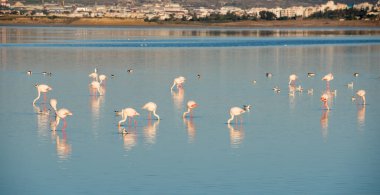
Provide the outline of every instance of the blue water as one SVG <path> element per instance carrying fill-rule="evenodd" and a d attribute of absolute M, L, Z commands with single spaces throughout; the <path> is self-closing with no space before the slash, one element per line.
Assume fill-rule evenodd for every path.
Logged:
<path fill-rule="evenodd" d="M 380 107 L 377 103 L 380 92 L 380 37 L 378 29 L 215 29 L 125 28 L 6 27 L 0 27 L 0 123 L 1 163 L 0 194 L 380 194 L 380 188 L 380 143 L 379 119 Z M 47 98 L 57 98 L 59 108 L 66 107 L 74 114 L 67 118 L 67 127 L 63 131 L 61 124 L 55 132 L 50 127 L 53 116 L 38 114 L 38 111 L 50 109 L 40 98 L 34 109 L 32 102 L 38 93 L 34 87 L 35 83 L 46 83 L 54 89 L 47 94 Z M 132 106 L 140 113 L 136 127 L 125 125 L 128 134 L 120 133 L 116 123 L 121 119 L 113 111 Z M 320 96 L 326 87 L 321 78 L 330 71 L 335 75 L 330 87 L 338 92 L 330 104 L 332 111 L 323 111 Z M 91 79 L 87 77 L 95 69 L 108 76 L 102 96 L 92 96 L 88 87 Z M 230 107 L 252 104 L 252 110 L 244 114 L 242 124 L 226 125 Z M 292 97 L 288 95 L 288 76 L 293 73 L 298 75 L 297 85 L 302 85 L 305 91 Z M 156 101 L 161 121 L 148 120 L 148 113 L 140 108 L 148 101 Z M 194 111 L 194 118 L 182 120 L 187 100 L 195 100 L 199 105 Z M 358 105 L 350 99 L 358 89 L 366 89 L 367 106 Z M 174 78 L 181 75 L 187 78 L 184 89 L 171 93 L 170 88 Z M 277 85 L 282 89 L 279 94 L 274 93 L 272 88 Z M 307 78 L 307 72 L 316 72 L 315 78 Z M 269 80 L 265 75 L 268 71 L 274 74 Z M 354 85 L 353 90 L 345 85 L 352 81 Z M 314 89 L 313 96 L 305 92 L 310 88 Z M 52 76 L 44 76 L 41 72 L 51 72 Z M 352 77 L 353 72 L 359 72 L 359 77 Z M 25 73 L 29 70 L 34 73 L 29 76 Z M 127 69 L 134 69 L 133 73 L 128 73 Z"/>

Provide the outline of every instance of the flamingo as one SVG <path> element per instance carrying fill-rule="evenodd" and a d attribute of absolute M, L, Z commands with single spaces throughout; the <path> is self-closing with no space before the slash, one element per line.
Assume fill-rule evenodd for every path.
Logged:
<path fill-rule="evenodd" d="M 59 125 L 60 119 L 63 119 L 64 123 L 63 130 L 67 126 L 66 119 L 64 119 L 68 116 L 72 116 L 73 114 L 69 110 L 65 108 L 60 108 L 62 109 L 57 110 L 57 100 L 55 99 L 51 99 L 50 102 L 50 106 L 52 107 L 56 114 L 56 119 L 55 123 L 56 122 L 55 126 L 57 127 Z"/>
<path fill-rule="evenodd" d="M 330 88 L 329 82 L 334 79 L 333 75 L 334 74 L 330 73 L 326 75 L 321 79 L 326 81 L 326 88 L 328 92 Z"/>
<path fill-rule="evenodd" d="M 93 73 L 89 74 L 89 77 L 93 79 L 94 81 L 98 81 L 98 78 L 97 69 L 95 68 Z"/>
<path fill-rule="evenodd" d="M 135 109 L 131 108 L 124 108 L 126 109 L 122 109 L 121 111 L 122 121 L 121 119 L 118 123 L 118 127 L 120 128 L 121 124 L 122 123 L 126 121 L 128 117 L 130 117 L 129 119 L 140 115 Z M 136 120 L 134 121 L 135 123 L 135 127 L 137 123 L 136 124 Z"/>
<path fill-rule="evenodd" d="M 188 101 L 187 104 L 187 108 L 188 108 L 186 112 L 183 113 L 183 118 L 187 117 L 186 116 L 186 114 L 190 113 L 190 118 L 192 118 L 192 110 L 198 106 L 198 104 L 194 101 L 190 100 L 192 101 Z"/>
<path fill-rule="evenodd" d="M 147 103 L 141 108 L 149 111 L 149 120 L 151 117 L 151 113 L 153 113 L 153 115 L 158 119 L 156 120 L 160 120 L 160 115 L 159 117 L 156 113 L 157 108 L 157 104 L 156 104 L 153 102 L 149 102 Z"/>
<path fill-rule="evenodd" d="M 325 109 L 330 110 L 329 105 L 328 107 L 328 103 L 329 95 L 327 93 L 323 93 L 320 99 L 322 101 L 325 108 Z"/>
<path fill-rule="evenodd" d="M 366 91 L 364 90 L 358 90 L 356 94 L 356 95 L 361 97 L 362 99 L 363 105 L 367 104 L 366 103 L 365 97 Z"/>
<path fill-rule="evenodd" d="M 100 83 L 97 81 L 92 81 L 90 85 L 90 88 L 95 89 L 98 91 L 99 95 L 103 95 L 100 88 Z"/>
<path fill-rule="evenodd" d="M 106 75 L 101 74 L 100 76 L 99 74 L 99 78 L 100 84 L 102 84 L 104 80 L 105 81 L 107 79 Z"/>
<path fill-rule="evenodd" d="M 156 113 L 157 105 L 153 102 L 149 102 L 147 103 L 141 108 L 149 111 L 149 120 L 151 117 L 151 113 L 153 113 L 153 115 L 158 119 L 156 120 L 160 120 L 159 114 L 158 116 Z"/>
<path fill-rule="evenodd" d="M 289 85 L 294 85 L 295 84 L 295 80 L 299 77 L 297 75 L 293 74 L 292 73 L 289 77 Z"/>
<path fill-rule="evenodd" d="M 227 124 L 230 124 L 232 120 L 233 120 L 235 116 L 238 116 L 246 112 L 247 111 L 249 110 L 245 108 L 247 107 L 243 108 L 245 109 L 238 107 L 233 107 L 230 109 L 230 113 L 231 117 L 232 118 L 228 119 Z M 242 119 L 241 120 L 242 122 Z"/>
<path fill-rule="evenodd" d="M 44 99 L 46 102 L 46 93 L 52 90 L 53 89 L 49 86 L 45 84 L 36 84 L 35 86 L 37 89 L 38 95 L 33 101 L 33 105 L 34 105 L 36 101 L 40 98 L 41 92 L 44 93 Z"/>
<path fill-rule="evenodd" d="M 182 86 L 186 79 L 184 78 L 186 77 L 181 76 L 179 77 L 178 77 L 173 80 L 173 84 L 171 88 L 171 92 L 173 90 L 174 86 L 177 86 L 177 88 L 182 88 Z"/>

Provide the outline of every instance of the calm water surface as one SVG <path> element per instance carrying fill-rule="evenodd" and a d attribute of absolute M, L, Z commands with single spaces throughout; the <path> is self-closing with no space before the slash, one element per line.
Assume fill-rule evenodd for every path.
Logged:
<path fill-rule="evenodd" d="M 380 92 L 380 29 L 361 29 L 351 28 L 329 29 L 222 29 L 100 28 L 36 27 L 0 27 L 0 141 L 1 145 L 0 194 L 380 194 L 380 130 L 379 125 L 380 107 L 378 103 Z M 67 118 L 67 129 L 51 131 L 50 124 L 53 116 L 38 114 L 41 110 L 49 110 L 49 106 L 43 103 L 42 97 L 34 108 L 31 103 L 37 95 L 35 83 L 46 83 L 54 88 L 46 97 L 58 99 L 58 107 L 65 107 L 73 112 L 73 116 Z M 117 126 L 120 117 L 113 112 L 126 107 L 136 108 L 141 115 L 137 120 L 137 127 L 125 125 L 128 134 L 119 133 Z M 90 80 L 87 76 L 96 68 L 101 73 L 108 75 L 103 96 L 92 96 L 88 87 Z M 338 93 L 332 100 L 330 111 L 322 110 L 320 97 L 326 85 L 320 78 L 331 71 L 335 75 L 330 87 Z M 243 125 L 226 124 L 230 107 L 251 104 L 254 108 L 244 115 Z M 292 72 L 298 75 L 297 85 L 302 85 L 305 91 L 292 97 L 288 95 L 288 77 Z M 148 113 L 140 108 L 148 101 L 156 101 L 161 121 L 148 120 Z M 194 118 L 183 120 L 181 116 L 188 100 L 195 100 L 200 106 L 194 110 Z M 357 89 L 366 89 L 368 105 L 362 106 L 352 102 L 351 98 Z M 170 93 L 170 87 L 174 78 L 181 75 L 187 78 L 184 89 Z M 282 89 L 278 95 L 271 90 L 276 84 Z M 316 77 L 308 79 L 307 72 L 316 72 Z M 354 84 L 353 90 L 345 85 L 352 80 Z M 314 88 L 314 95 L 307 94 L 306 89 Z M 266 71 L 274 74 L 271 79 L 265 77 Z M 52 76 L 41 75 L 44 71 L 51 72 Z M 34 71 L 30 77 L 25 73 L 29 70 Z M 356 78 L 351 75 L 355 72 L 361 74 Z M 132 67 L 133 73 L 126 72 Z"/>

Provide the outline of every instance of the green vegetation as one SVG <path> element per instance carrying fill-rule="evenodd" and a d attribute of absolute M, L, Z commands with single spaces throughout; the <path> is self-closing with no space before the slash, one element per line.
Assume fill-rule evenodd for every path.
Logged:
<path fill-rule="evenodd" d="M 368 14 L 368 10 L 359 10 L 351 8 L 350 9 L 338 10 L 333 10 L 335 11 L 329 10 L 328 10 L 324 12 L 317 12 L 309 16 L 308 19 L 341 19 L 352 20 L 359 19 L 372 18 L 375 16 L 369 15 Z"/>

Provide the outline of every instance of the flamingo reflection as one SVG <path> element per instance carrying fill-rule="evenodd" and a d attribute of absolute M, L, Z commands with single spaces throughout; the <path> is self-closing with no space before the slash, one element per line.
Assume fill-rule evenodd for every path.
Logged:
<path fill-rule="evenodd" d="M 49 128 L 48 126 L 49 122 L 49 110 L 47 110 L 46 105 L 47 104 L 44 104 L 42 109 L 39 107 L 33 104 L 33 106 L 34 110 L 37 115 L 37 127 L 39 135 L 44 136 L 46 136 Z"/>
<path fill-rule="evenodd" d="M 67 159 L 71 154 L 72 149 L 71 144 L 68 144 L 67 140 L 67 136 L 65 130 L 62 131 L 63 136 L 61 139 L 60 136 L 57 135 L 56 138 L 56 146 L 57 154 L 60 159 Z"/>
<path fill-rule="evenodd" d="M 123 140 L 123 144 L 125 151 L 130 151 L 137 143 L 137 137 L 136 128 L 132 127 L 127 129 L 123 127 L 119 127 L 118 129 L 120 134 L 121 134 Z"/>
<path fill-rule="evenodd" d="M 174 101 L 175 106 L 177 109 L 181 109 L 182 107 L 182 106 L 184 99 L 184 92 L 185 92 L 183 88 L 179 88 L 178 91 L 179 92 L 171 91 L 173 101 Z"/>
<path fill-rule="evenodd" d="M 328 134 L 328 120 L 329 110 L 323 110 L 322 113 L 320 120 L 321 129 L 322 137 L 325 139 L 323 140 L 327 140 Z"/>
<path fill-rule="evenodd" d="M 365 123 L 365 114 L 366 106 L 364 105 L 360 105 L 358 106 L 357 115 L 357 120 L 359 127 L 363 127 Z"/>
<path fill-rule="evenodd" d="M 243 141 L 244 139 L 245 133 L 244 135 L 244 130 L 242 124 L 240 127 L 237 125 L 235 125 L 235 127 L 229 124 L 226 126 L 229 128 L 230 138 L 230 143 L 232 148 L 238 148 Z"/>
<path fill-rule="evenodd" d="M 156 140 L 157 129 L 160 122 L 159 120 L 155 121 L 152 124 L 152 120 L 148 120 L 148 125 L 143 128 L 144 132 L 144 134 L 145 142 L 149 144 L 153 144 L 157 141 Z"/>
<path fill-rule="evenodd" d="M 188 141 L 189 143 L 193 143 L 195 139 L 196 132 L 196 128 L 195 126 L 192 118 L 189 119 L 183 118 L 184 123 L 186 127 L 188 135 Z"/>

